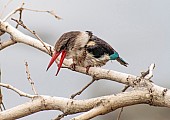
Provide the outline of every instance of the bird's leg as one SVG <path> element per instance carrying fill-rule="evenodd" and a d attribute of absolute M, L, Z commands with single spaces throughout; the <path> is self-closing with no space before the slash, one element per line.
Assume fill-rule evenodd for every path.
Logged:
<path fill-rule="evenodd" d="M 75 70 L 76 65 L 77 61 L 76 63 L 77 59 L 74 55 L 73 57 L 73 62 L 70 66 L 70 67 L 74 72 Z"/>
<path fill-rule="evenodd" d="M 90 65 L 86 67 L 86 75 L 88 73 L 91 66 L 92 65 Z"/>

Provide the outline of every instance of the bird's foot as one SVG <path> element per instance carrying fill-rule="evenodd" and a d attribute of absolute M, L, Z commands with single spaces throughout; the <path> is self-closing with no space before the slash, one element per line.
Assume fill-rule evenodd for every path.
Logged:
<path fill-rule="evenodd" d="M 74 72 L 75 70 L 76 64 L 74 63 L 73 62 L 70 66 L 70 67 Z"/>
<path fill-rule="evenodd" d="M 87 66 L 86 69 L 86 73 L 87 75 L 91 66 Z"/>

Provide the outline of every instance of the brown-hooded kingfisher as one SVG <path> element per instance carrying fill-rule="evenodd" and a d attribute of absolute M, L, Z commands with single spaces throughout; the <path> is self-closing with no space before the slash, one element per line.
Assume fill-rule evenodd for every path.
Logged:
<path fill-rule="evenodd" d="M 91 31 L 72 31 L 63 34 L 56 43 L 54 49 L 54 53 L 48 66 L 47 69 L 47 71 L 50 67 L 60 54 L 61 54 L 61 56 L 60 61 L 58 65 L 58 69 L 56 75 L 57 75 L 60 69 L 65 58 L 67 59 L 71 59 L 70 58 L 73 60 L 73 64 L 70 66 L 75 69 L 75 65 L 77 66 L 86 67 L 86 71 L 88 72 L 89 68 L 92 67 L 96 66 L 96 67 L 105 65 L 109 60 L 117 60 L 120 64 L 126 66 L 127 68 L 128 63 L 123 60 L 119 55 L 108 43 L 101 39 L 96 36 L 95 37 Z"/>

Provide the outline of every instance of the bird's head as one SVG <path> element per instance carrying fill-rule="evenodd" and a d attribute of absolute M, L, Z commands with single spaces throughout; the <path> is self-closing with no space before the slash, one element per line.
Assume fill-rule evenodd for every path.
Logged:
<path fill-rule="evenodd" d="M 70 49 L 73 47 L 75 42 L 73 41 L 75 40 L 70 38 L 75 38 L 81 33 L 78 31 L 72 31 L 70 32 L 64 33 L 59 39 L 56 43 L 54 48 L 54 52 L 49 64 L 47 68 L 47 70 L 49 69 L 51 65 L 52 65 L 59 55 L 61 54 L 61 56 L 60 61 L 58 65 L 58 69 L 56 75 L 57 75 L 60 69 L 65 58 L 67 53 L 69 50 Z"/>

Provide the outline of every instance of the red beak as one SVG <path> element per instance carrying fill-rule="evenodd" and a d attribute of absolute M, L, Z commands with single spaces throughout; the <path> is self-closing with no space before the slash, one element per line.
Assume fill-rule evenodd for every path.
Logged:
<path fill-rule="evenodd" d="M 61 57 L 60 62 L 58 65 L 58 69 L 56 75 L 57 76 L 59 72 L 63 62 L 66 55 L 66 51 L 64 50 L 63 49 Z"/>
<path fill-rule="evenodd" d="M 57 58 L 60 54 L 62 52 L 57 52 L 55 51 L 51 59 L 46 71 L 50 68 L 53 63 Z M 61 57 L 60 62 L 58 65 L 58 69 L 56 75 L 57 77 L 57 73 L 58 74 L 63 62 L 66 55 L 66 51 L 64 50 L 63 49 Z"/>
<path fill-rule="evenodd" d="M 50 67 L 60 54 L 60 52 L 57 52 L 55 51 L 51 59 L 46 71 L 48 71 L 48 70 Z"/>

